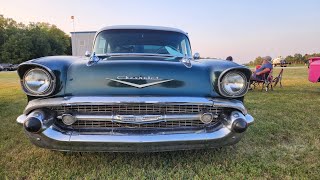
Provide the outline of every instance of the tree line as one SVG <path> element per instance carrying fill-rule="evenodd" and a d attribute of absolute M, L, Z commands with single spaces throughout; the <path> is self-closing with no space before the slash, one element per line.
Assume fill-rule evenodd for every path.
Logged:
<path fill-rule="evenodd" d="M 70 55 L 72 51 L 71 46 L 71 38 L 64 32 L 55 26 L 50 24 L 41 22 L 25 24 L 16 22 L 16 21 L 10 18 L 6 18 L 2 15 L 0 15 L 0 63 L 7 63 L 16 64 L 21 63 L 28 60 L 45 56 L 60 55 Z"/>
<path fill-rule="evenodd" d="M 297 53 L 293 55 L 289 55 L 284 58 L 284 59 L 287 63 L 296 64 L 306 64 L 308 63 L 308 59 L 311 57 L 320 57 L 320 53 L 307 54 L 303 55 L 302 55 L 298 53 Z M 261 56 L 260 56 L 258 57 L 254 60 L 249 62 L 247 65 L 252 66 L 263 64 L 262 63 L 263 60 Z"/>

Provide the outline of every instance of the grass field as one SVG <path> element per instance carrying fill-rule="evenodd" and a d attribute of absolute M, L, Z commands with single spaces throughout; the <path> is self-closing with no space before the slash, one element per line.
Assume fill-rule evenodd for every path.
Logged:
<path fill-rule="evenodd" d="M 300 68 L 284 69 L 283 88 L 276 87 L 273 92 L 261 92 L 256 90 L 248 93 L 246 97 L 246 106 L 255 119 L 255 124 L 250 127 L 242 141 L 235 146 L 227 147 L 217 150 L 202 150 L 156 153 L 62 153 L 38 148 L 32 145 L 24 135 L 22 128 L 15 123 L 15 119 L 23 110 L 26 104 L 26 99 L 20 88 L 16 72 L 0 72 L 0 179 L 132 179 L 187 179 L 191 178 L 200 179 L 235 179 L 316 179 L 320 179 L 320 83 L 314 84 L 307 81 L 307 68 Z M 276 69 L 275 74 L 280 70 Z"/>

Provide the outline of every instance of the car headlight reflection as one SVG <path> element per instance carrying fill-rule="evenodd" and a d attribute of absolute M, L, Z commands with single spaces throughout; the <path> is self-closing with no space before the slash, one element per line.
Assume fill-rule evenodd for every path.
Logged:
<path fill-rule="evenodd" d="M 39 68 L 35 68 L 28 71 L 24 76 L 23 81 L 23 85 L 25 88 L 27 92 L 27 93 L 35 95 L 43 95 L 48 93 L 52 87 L 52 79 L 50 75 L 47 71 L 44 70 Z"/>
<path fill-rule="evenodd" d="M 234 71 L 226 74 L 223 77 L 220 84 L 221 92 L 223 95 L 230 96 L 241 96 L 245 94 L 247 90 L 248 85 L 246 76 L 242 73 L 240 72 Z"/>

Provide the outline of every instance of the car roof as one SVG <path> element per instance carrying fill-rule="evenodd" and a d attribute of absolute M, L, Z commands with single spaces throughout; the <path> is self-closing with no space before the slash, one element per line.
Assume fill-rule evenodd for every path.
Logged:
<path fill-rule="evenodd" d="M 310 57 L 309 60 L 310 63 L 320 64 L 320 57 Z"/>
<path fill-rule="evenodd" d="M 320 57 L 310 57 L 309 60 L 320 60 Z"/>
<path fill-rule="evenodd" d="M 105 30 L 118 29 L 141 29 L 152 30 L 169 31 L 177 32 L 182 33 L 186 35 L 187 35 L 187 33 L 179 29 L 175 28 L 159 26 L 155 26 L 141 25 L 117 25 L 113 26 L 108 26 L 103 28 L 98 31 L 98 33 Z"/>

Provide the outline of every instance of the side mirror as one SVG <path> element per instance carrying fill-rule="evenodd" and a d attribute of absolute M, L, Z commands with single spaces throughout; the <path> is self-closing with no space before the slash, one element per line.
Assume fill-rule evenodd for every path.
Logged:
<path fill-rule="evenodd" d="M 200 59 L 200 54 L 196 52 L 193 56 L 193 59 L 197 60 L 195 59 Z"/>
<path fill-rule="evenodd" d="M 86 51 L 85 54 L 86 57 L 90 57 L 91 56 L 91 52 L 90 51 Z"/>

